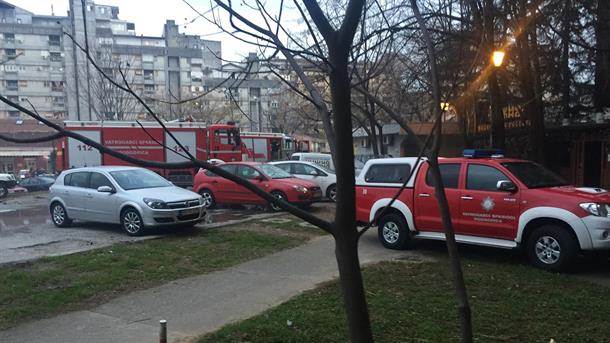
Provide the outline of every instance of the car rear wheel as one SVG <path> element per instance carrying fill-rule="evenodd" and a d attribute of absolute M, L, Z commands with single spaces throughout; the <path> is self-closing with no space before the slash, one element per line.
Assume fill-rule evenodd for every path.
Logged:
<path fill-rule="evenodd" d="M 216 204 L 215 199 L 212 192 L 208 189 L 204 189 L 200 191 L 200 194 L 203 199 L 203 204 L 204 208 L 209 209 L 214 208 Z"/>
<path fill-rule="evenodd" d="M 334 185 L 329 186 L 327 190 L 327 198 L 334 202 L 336 202 L 337 190 L 336 185 L 332 184 Z"/>
<path fill-rule="evenodd" d="M 139 236 L 143 234 L 145 230 L 144 224 L 142 219 L 138 211 L 133 208 L 128 208 L 123 211 L 121 215 L 121 224 L 123 229 L 128 235 L 133 236 Z"/>
<path fill-rule="evenodd" d="M 271 191 L 271 195 L 278 199 L 282 200 L 287 201 L 287 199 L 285 195 L 282 192 L 276 191 L 272 192 Z M 270 203 L 270 206 L 273 211 L 277 212 L 282 211 L 282 208 L 279 206 L 273 203 Z"/>
<path fill-rule="evenodd" d="M 8 195 L 8 189 L 6 185 L 2 183 L 1 185 L 0 183 L 0 200 Z"/>
<path fill-rule="evenodd" d="M 403 250 L 409 248 L 411 241 L 411 237 L 407 222 L 406 221 L 403 216 L 395 213 L 390 213 L 385 215 L 380 219 L 378 229 L 378 236 L 383 246 L 390 249 Z"/>
<path fill-rule="evenodd" d="M 72 221 L 68 216 L 64 206 L 60 203 L 58 202 L 54 202 L 51 207 L 51 217 L 53 222 L 55 226 L 63 228 L 64 227 L 68 227 L 71 225 Z"/>
<path fill-rule="evenodd" d="M 546 225 L 538 228 L 531 234 L 526 244 L 528 256 L 532 264 L 536 267 L 552 271 L 563 271 L 568 270 L 575 260 L 578 250 L 578 243 L 574 237 L 564 228 L 554 225 Z"/>

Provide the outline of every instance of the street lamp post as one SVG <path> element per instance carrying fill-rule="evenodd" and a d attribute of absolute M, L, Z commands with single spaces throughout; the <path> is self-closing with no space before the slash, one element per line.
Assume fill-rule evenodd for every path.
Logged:
<path fill-rule="evenodd" d="M 504 116 L 502 110 L 502 105 L 500 93 L 500 88 L 498 82 L 497 71 L 502 66 L 506 52 L 499 50 L 494 50 L 491 55 L 491 61 L 492 67 L 488 81 L 489 89 L 490 93 L 491 113 L 490 144 L 491 148 L 501 149 L 505 149 L 505 133 Z"/>

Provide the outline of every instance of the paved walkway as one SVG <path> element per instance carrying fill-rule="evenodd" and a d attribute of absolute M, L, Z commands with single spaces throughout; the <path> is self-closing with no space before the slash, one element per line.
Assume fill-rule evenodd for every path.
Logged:
<path fill-rule="evenodd" d="M 54 317 L 24 324 L 0 333 L 0 342 L 26 343 L 81 342 L 95 343 L 100 342 L 158 342 L 158 321 L 165 318 L 168 322 L 169 342 L 188 341 L 192 338 L 219 328 L 228 323 L 247 318 L 283 302 L 305 290 L 314 288 L 317 284 L 338 277 L 332 237 L 319 237 L 302 246 L 283 251 L 224 270 L 200 276 L 178 280 L 158 287 L 125 295 L 90 310 L 72 312 Z M 414 252 L 386 250 L 378 243 L 375 229 L 362 237 L 360 245 L 360 258 L 362 264 L 411 256 L 416 256 Z"/>

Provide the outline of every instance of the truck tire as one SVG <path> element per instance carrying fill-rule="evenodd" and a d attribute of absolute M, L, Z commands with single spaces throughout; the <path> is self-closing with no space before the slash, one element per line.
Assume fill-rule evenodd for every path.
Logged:
<path fill-rule="evenodd" d="M 545 225 L 534 230 L 528 238 L 526 244 L 528 256 L 531 262 L 535 267 L 551 271 L 557 272 L 569 270 L 575 259 L 579 249 L 578 243 L 574 237 L 563 227 L 555 225 Z"/>
<path fill-rule="evenodd" d="M 379 220 L 378 231 L 378 237 L 383 246 L 390 249 L 402 250 L 409 248 L 412 241 L 409 228 L 407 223 L 403 216 L 395 213 L 390 213 L 385 215 Z"/>
<path fill-rule="evenodd" d="M 0 200 L 8 195 L 8 188 L 5 183 L 0 183 Z"/>

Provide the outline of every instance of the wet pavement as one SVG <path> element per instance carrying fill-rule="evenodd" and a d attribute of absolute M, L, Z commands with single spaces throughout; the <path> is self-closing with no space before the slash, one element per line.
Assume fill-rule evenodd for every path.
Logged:
<path fill-rule="evenodd" d="M 121 242 L 130 242 L 154 238 L 164 235 L 175 233 L 177 229 L 165 229 L 151 230 L 148 235 L 141 237 L 130 237 L 123 232 L 119 225 L 75 222 L 70 228 L 57 228 L 51 223 L 45 191 L 40 193 L 12 195 L 0 202 L 0 264 L 8 263 L 21 262 L 46 256 L 55 256 L 69 254 L 98 248 Z M 262 218 L 273 215 L 257 207 L 241 207 L 237 208 L 222 208 L 209 211 L 205 221 L 200 224 L 195 228 L 208 228 L 228 225 L 250 219 Z"/>

